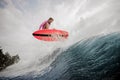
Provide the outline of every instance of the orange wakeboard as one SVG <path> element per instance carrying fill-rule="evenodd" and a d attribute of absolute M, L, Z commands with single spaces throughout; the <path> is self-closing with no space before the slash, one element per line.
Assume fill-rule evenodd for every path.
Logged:
<path fill-rule="evenodd" d="M 64 40 L 68 38 L 68 32 L 66 31 L 53 29 L 46 29 L 42 30 L 38 30 L 33 33 L 33 35 L 36 39 L 46 41 L 59 41 Z"/>

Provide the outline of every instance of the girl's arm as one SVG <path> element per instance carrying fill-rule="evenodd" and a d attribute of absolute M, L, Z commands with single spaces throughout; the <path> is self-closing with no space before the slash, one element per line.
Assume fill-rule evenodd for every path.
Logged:
<path fill-rule="evenodd" d="M 44 27 L 45 29 L 49 29 L 49 24 L 47 22 Z"/>

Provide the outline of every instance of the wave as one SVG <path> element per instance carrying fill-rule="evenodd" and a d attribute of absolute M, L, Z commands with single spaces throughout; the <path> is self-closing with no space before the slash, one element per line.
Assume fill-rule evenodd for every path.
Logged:
<path fill-rule="evenodd" d="M 24 76 L 20 76 L 12 78 L 12 79 L 17 80 L 21 80 L 19 79 L 26 80 L 62 80 L 106 80 L 111 79 L 109 80 L 114 80 L 119 77 L 120 68 L 120 34 L 119 32 L 115 32 L 107 35 L 101 36 L 92 37 L 86 40 L 83 40 L 76 43 L 70 47 L 65 51 L 64 51 L 53 61 L 49 67 L 49 68 L 51 67 L 52 68 L 48 70 L 48 68 L 46 69 L 44 74 L 41 75 L 41 74 L 34 76 L 30 74 Z M 9 79 L 7 78 L 0 78 L 3 79 Z"/>

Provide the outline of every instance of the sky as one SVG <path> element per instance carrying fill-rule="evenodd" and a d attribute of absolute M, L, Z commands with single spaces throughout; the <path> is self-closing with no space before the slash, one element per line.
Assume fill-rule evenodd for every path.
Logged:
<path fill-rule="evenodd" d="M 52 23 L 51 28 L 54 28 L 66 30 L 70 33 L 70 37 L 68 42 L 67 41 L 67 44 L 72 43 L 70 41 L 74 40 L 78 41 L 79 40 L 85 36 L 89 37 L 97 34 L 106 33 L 117 31 L 119 31 L 120 29 L 119 24 L 120 26 L 120 17 L 119 12 L 120 14 L 120 7 L 119 9 L 120 3 L 120 1 L 118 0 L 108 0 L 104 1 L 104 0 L 99 1 L 93 0 L 92 1 L 86 0 L 75 0 L 77 1 L 69 0 L 16 0 L 0 0 L 0 17 L 1 15 L 0 24 L 0 43 L 4 50 L 9 52 L 12 54 L 17 54 L 24 53 L 22 54 L 23 56 L 27 53 L 31 53 L 32 56 L 33 54 L 33 52 L 40 52 L 39 46 L 44 45 L 51 46 L 51 44 L 49 43 L 45 44 L 46 42 L 39 41 L 35 40 L 31 34 L 39 28 L 40 23 L 42 23 L 42 22 L 50 17 L 53 17 L 55 20 L 53 24 Z M 54 46 L 51 47 L 56 47 L 56 42 Z"/>
<path fill-rule="evenodd" d="M 94 36 L 108 34 L 112 32 L 119 32 L 120 30 L 120 0 L 73 0 L 23 0 L 0 0 L 0 45 L 3 49 L 4 52 L 8 52 L 12 55 L 18 54 L 23 62 L 23 63 L 20 64 L 23 65 L 24 61 L 28 61 L 28 64 L 32 62 L 34 63 L 38 61 L 38 59 L 50 54 L 56 49 L 60 47 L 68 47 L 78 41 L 87 38 Z M 54 18 L 54 22 L 52 23 L 51 28 L 54 28 L 68 31 L 69 33 L 69 39 L 63 42 L 52 42 L 52 43 L 36 40 L 32 35 L 33 32 L 39 29 L 39 26 L 43 21 L 49 19 L 47 18 L 52 17 Z"/>

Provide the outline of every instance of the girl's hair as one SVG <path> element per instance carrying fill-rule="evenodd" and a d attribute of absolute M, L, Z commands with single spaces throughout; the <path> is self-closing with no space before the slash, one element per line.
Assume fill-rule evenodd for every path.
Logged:
<path fill-rule="evenodd" d="M 48 20 L 54 20 L 51 16 Z"/>

